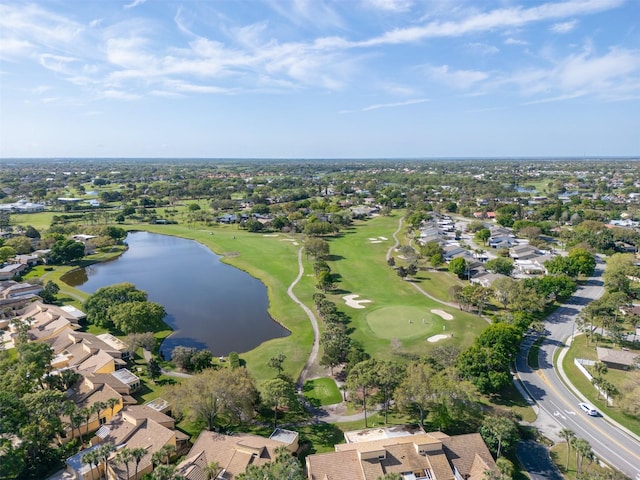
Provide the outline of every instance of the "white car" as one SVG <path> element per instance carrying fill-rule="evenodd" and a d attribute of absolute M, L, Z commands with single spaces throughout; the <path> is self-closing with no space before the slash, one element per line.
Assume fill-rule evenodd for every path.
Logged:
<path fill-rule="evenodd" d="M 591 416 L 598 416 L 599 414 L 597 410 L 589 404 L 585 403 L 579 403 L 579 407 L 586 413 Z"/>

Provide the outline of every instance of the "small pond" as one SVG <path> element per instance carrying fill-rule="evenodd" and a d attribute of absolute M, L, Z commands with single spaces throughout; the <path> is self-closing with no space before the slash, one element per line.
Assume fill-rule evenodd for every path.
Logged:
<path fill-rule="evenodd" d="M 129 233 L 126 240 L 130 248 L 120 257 L 112 261 L 97 264 L 72 272 L 63 278 L 66 283 L 88 293 L 94 293 L 98 288 L 124 282 L 133 283 L 137 288 L 147 292 L 149 300 L 162 304 L 167 312 L 165 320 L 174 330 L 173 334 L 163 342 L 161 349 L 165 358 L 169 358 L 171 350 L 177 345 L 209 349 L 214 356 L 225 355 L 233 351 L 245 352 L 254 348 L 266 340 L 287 336 L 289 332 L 271 318 L 267 311 L 268 301 L 266 286 L 245 272 L 221 262 L 219 257 L 204 246 L 194 241 L 175 237 L 145 232 Z"/>

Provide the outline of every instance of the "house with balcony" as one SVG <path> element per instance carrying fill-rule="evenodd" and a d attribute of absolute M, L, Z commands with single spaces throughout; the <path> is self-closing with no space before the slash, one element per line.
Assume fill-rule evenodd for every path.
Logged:
<path fill-rule="evenodd" d="M 479 433 L 453 436 L 449 436 L 441 432 L 425 432 L 421 427 L 405 426 L 368 429 L 344 433 L 346 443 L 335 445 L 335 452 L 309 455 L 306 459 L 308 480 L 376 480 L 388 474 L 397 474 L 404 480 L 481 480 L 485 478 L 488 471 L 498 471 L 495 462 Z"/>

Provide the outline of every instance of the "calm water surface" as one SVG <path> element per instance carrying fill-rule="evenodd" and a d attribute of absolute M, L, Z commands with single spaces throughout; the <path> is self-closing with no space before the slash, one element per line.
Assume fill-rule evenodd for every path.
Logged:
<path fill-rule="evenodd" d="M 66 283 L 88 293 L 94 293 L 98 288 L 128 281 L 148 293 L 149 300 L 162 304 L 167 312 L 165 320 L 174 330 L 173 334 L 162 343 L 162 352 L 168 359 L 172 349 L 177 345 L 209 349 L 215 356 L 251 350 L 266 340 L 287 336 L 289 332 L 273 320 L 267 312 L 268 300 L 266 286 L 245 272 L 220 262 L 219 257 L 197 242 L 176 237 L 142 232 L 129 233 L 126 240 L 130 249 L 117 259 L 78 270 L 64 277 Z"/>

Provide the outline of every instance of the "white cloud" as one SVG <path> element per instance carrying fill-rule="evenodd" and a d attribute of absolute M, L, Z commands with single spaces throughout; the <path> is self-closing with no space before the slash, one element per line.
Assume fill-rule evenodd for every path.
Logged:
<path fill-rule="evenodd" d="M 33 45 L 29 41 L 15 38 L 2 38 L 2 42 L 0 42 L 0 58 L 5 59 L 18 58 L 22 57 L 26 55 L 33 50 Z"/>
<path fill-rule="evenodd" d="M 133 0 L 131 3 L 127 4 L 125 4 L 123 8 L 125 9 L 129 9 L 134 8 L 146 2 L 146 0 Z"/>
<path fill-rule="evenodd" d="M 372 8 L 377 10 L 381 10 L 389 12 L 404 12 L 408 11 L 411 7 L 413 3 L 411 0 L 364 0 L 365 7 Z"/>
<path fill-rule="evenodd" d="M 338 13 L 323 1 L 317 0 L 293 0 L 290 2 L 283 2 L 280 0 L 266 0 L 269 7 L 282 17 L 286 19 L 291 23 L 298 26 L 307 25 L 312 25 L 316 28 L 344 28 L 344 21 Z"/>
<path fill-rule="evenodd" d="M 473 42 L 466 45 L 475 52 L 481 55 L 493 55 L 501 51 L 495 46 L 484 43 L 478 42 Z"/>
<path fill-rule="evenodd" d="M 141 96 L 136 94 L 132 94 L 128 92 L 119 90 L 111 89 L 106 90 L 102 91 L 102 96 L 108 99 L 125 100 L 130 101 L 137 100 L 141 98 Z"/>
<path fill-rule="evenodd" d="M 46 92 L 52 89 L 52 87 L 50 86 L 45 85 L 42 85 L 35 87 L 32 89 L 31 90 L 32 93 L 37 95 L 41 95 Z"/>
<path fill-rule="evenodd" d="M 488 74 L 484 72 L 471 70 L 451 70 L 448 65 L 442 65 L 437 67 L 431 66 L 426 68 L 427 75 L 431 78 L 444 84 L 457 89 L 467 89 L 476 83 L 481 82 L 489 78 Z"/>
<path fill-rule="evenodd" d="M 550 30 L 555 33 L 561 34 L 565 34 L 570 32 L 576 28 L 578 22 L 577 20 L 571 20 L 566 22 L 557 23 L 551 26 Z"/>
<path fill-rule="evenodd" d="M 565 100 L 585 96 L 591 96 L 606 100 L 634 97 L 640 94 L 640 50 L 633 50 L 614 48 L 601 56 L 594 55 L 590 48 L 586 48 L 582 53 L 570 55 L 557 61 L 552 68 L 532 68 L 516 71 L 498 80 L 492 85 L 494 89 L 503 89 L 506 84 L 515 85 L 521 94 L 529 97 L 544 96 L 530 101 L 528 103 L 542 103 Z"/>
<path fill-rule="evenodd" d="M 50 54 L 41 54 L 40 57 L 40 64 L 45 68 L 54 72 L 64 74 L 69 74 L 73 72 L 74 68 L 72 64 L 78 61 L 76 58 Z"/>
<path fill-rule="evenodd" d="M 529 42 L 522 40 L 510 37 L 511 38 L 507 38 L 504 42 L 505 45 L 520 45 L 525 46 L 529 45 Z"/>
<path fill-rule="evenodd" d="M 429 38 L 462 36 L 466 34 L 490 31 L 495 29 L 521 27 L 531 23 L 574 16 L 592 14 L 619 6 L 625 0 L 576 0 L 560 3 L 547 3 L 528 8 L 515 7 L 492 10 L 486 13 L 475 13 L 461 20 L 455 21 L 432 21 L 422 26 L 395 29 L 384 34 L 359 43 L 360 46 L 369 46 L 415 42 Z"/>
<path fill-rule="evenodd" d="M 413 99 L 405 101 L 399 102 L 388 103 L 380 104 L 374 104 L 360 109 L 352 110 L 343 110 L 338 113 L 345 114 L 371 111 L 381 109 L 394 108 L 407 106 L 429 102 L 430 100 L 426 98 L 422 98 L 420 99 Z"/>

